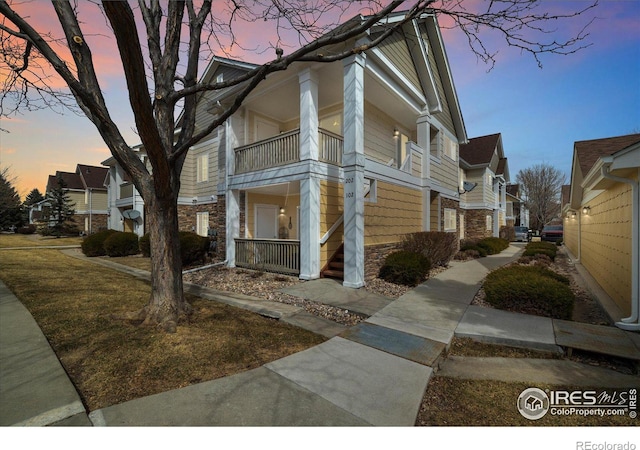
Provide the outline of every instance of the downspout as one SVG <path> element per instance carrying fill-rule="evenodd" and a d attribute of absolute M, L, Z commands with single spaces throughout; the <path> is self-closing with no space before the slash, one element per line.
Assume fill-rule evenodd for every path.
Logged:
<path fill-rule="evenodd" d="M 640 188 L 639 184 L 640 180 L 640 169 L 638 169 L 638 180 L 634 180 L 626 178 L 615 176 L 609 173 L 611 163 L 603 165 L 601 170 L 602 176 L 607 179 L 622 183 L 630 184 L 632 188 L 632 240 L 631 245 L 632 249 L 631 279 L 632 283 L 631 308 L 631 315 L 615 323 L 616 326 L 627 331 L 640 331 L 639 314 L 640 309 L 639 288 L 640 254 L 639 246 L 640 244 Z"/>

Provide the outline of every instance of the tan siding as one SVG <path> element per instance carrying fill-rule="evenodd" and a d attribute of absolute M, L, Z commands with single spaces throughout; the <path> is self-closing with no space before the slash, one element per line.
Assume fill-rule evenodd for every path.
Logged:
<path fill-rule="evenodd" d="M 365 110 L 364 139 L 365 155 L 369 158 L 386 165 L 391 159 L 396 160 L 397 156 L 396 143 L 393 136 L 394 122 L 392 118 L 374 106 L 365 101 Z"/>
<path fill-rule="evenodd" d="M 457 190 L 458 186 L 458 163 L 445 156 L 442 156 L 439 163 L 431 163 L 431 178 L 440 182 L 445 187 L 450 189 Z"/>
<path fill-rule="evenodd" d="M 432 193 L 431 197 L 430 210 L 430 231 L 440 231 L 440 222 L 439 217 L 440 204 L 438 195 Z"/>
<path fill-rule="evenodd" d="M 99 191 L 100 192 L 92 191 L 91 198 L 91 206 L 92 210 L 101 210 L 103 211 L 108 209 L 108 196 L 107 192 Z"/>
<path fill-rule="evenodd" d="M 449 131 L 455 135 L 455 128 L 449 104 L 444 89 L 443 84 L 430 41 L 428 41 L 426 30 L 422 24 L 423 39 L 428 43 L 428 62 L 431 68 L 435 80 L 438 93 L 442 107 L 442 112 L 433 115 L 449 130 Z"/>
<path fill-rule="evenodd" d="M 470 170 L 466 172 L 466 180 L 472 182 L 479 183 L 472 191 L 465 194 L 464 193 L 466 202 L 476 204 L 485 202 L 484 194 L 485 180 L 483 176 L 485 172 L 484 169 L 477 169 L 475 170 Z"/>
<path fill-rule="evenodd" d="M 321 180 L 320 185 L 320 232 L 321 236 L 325 234 L 337 220 L 341 217 L 344 211 L 343 206 L 343 186 L 338 183 Z M 325 244 L 320 247 L 320 268 L 324 267 L 329 259 L 336 251 L 343 241 L 343 226 L 341 225 L 333 234 Z"/>
<path fill-rule="evenodd" d="M 566 246 L 574 256 L 578 257 L 579 247 L 579 239 L 578 235 L 579 225 L 579 217 L 577 212 L 575 217 L 564 218 L 563 229 L 563 239 Z"/>
<path fill-rule="evenodd" d="M 381 51 L 391 62 L 410 82 L 414 87 L 420 91 L 422 90 L 420 84 L 418 76 L 409 50 L 406 43 L 403 33 L 397 32 L 384 40 L 378 47 Z"/>
<path fill-rule="evenodd" d="M 196 161 L 195 154 L 193 150 L 189 150 L 187 153 L 181 174 L 180 179 L 181 184 L 179 196 L 183 197 L 193 197 L 195 194 L 195 173 Z"/>
<path fill-rule="evenodd" d="M 631 187 L 627 184 L 617 184 L 589 202 L 590 210 L 589 215 L 581 215 L 582 224 L 581 229 L 582 242 L 581 249 L 581 261 L 584 266 L 626 315 L 630 313 L 631 291 L 631 219 L 632 212 L 631 201 Z"/>
<path fill-rule="evenodd" d="M 86 211 L 87 207 L 85 203 L 85 195 L 84 191 L 80 192 L 74 191 L 67 191 L 67 194 L 71 202 L 75 204 L 74 211 Z"/>
<path fill-rule="evenodd" d="M 365 245 L 373 245 L 399 242 L 405 234 L 420 231 L 422 227 L 422 195 L 420 190 L 414 190 L 384 182 L 377 182 L 377 201 L 373 203 L 365 203 Z"/>

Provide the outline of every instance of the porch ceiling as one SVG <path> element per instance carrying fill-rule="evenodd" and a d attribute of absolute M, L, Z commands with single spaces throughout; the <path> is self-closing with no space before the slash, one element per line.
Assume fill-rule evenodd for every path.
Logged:
<path fill-rule="evenodd" d="M 291 195 L 295 195 L 299 194 L 300 187 L 299 186 L 299 181 L 291 181 L 293 182 L 277 184 L 246 189 L 248 191 L 252 193 L 269 195 L 284 196 Z"/>
<path fill-rule="evenodd" d="M 265 116 L 284 122 L 295 120 L 299 117 L 299 90 L 298 73 L 285 72 L 274 74 L 266 79 L 256 93 L 251 95 L 245 103 L 248 108 Z M 415 125 L 417 115 L 415 110 L 407 105 L 391 87 L 384 85 L 373 75 L 369 71 L 365 71 L 365 100 L 411 130 Z M 341 104 L 343 103 L 343 69 L 342 64 L 335 63 L 315 66 L 319 81 L 319 109 Z"/>

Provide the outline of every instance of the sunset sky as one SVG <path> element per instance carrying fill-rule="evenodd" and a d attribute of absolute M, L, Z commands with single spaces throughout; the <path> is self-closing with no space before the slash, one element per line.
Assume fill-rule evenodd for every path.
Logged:
<path fill-rule="evenodd" d="M 539 68 L 532 57 L 497 41 L 493 35 L 486 34 L 486 43 L 499 52 L 494 70 L 475 58 L 462 35 L 454 31 L 444 31 L 445 43 L 468 135 L 472 137 L 501 132 L 513 182 L 519 170 L 540 163 L 551 164 L 570 176 L 573 142 L 640 132 L 640 0 L 601 0 L 599 6 L 585 18 L 576 22 L 573 29 L 560 29 L 559 33 L 574 31 L 595 16 L 587 41 L 593 45 L 574 54 L 565 56 L 547 55 L 542 59 L 543 69 Z M 74 171 L 76 164 L 100 165 L 110 154 L 93 125 L 88 119 L 69 113 L 61 114 L 43 110 L 0 119 L 0 127 L 10 132 L 0 132 L 0 168 L 9 167 L 11 174 L 17 178 L 15 186 L 23 197 L 35 187 L 44 192 L 48 175 L 60 171 Z M 125 137 L 131 145 L 137 144 L 124 81 L 112 41 L 103 36 L 104 19 L 99 15 L 83 17 L 90 28 L 85 34 L 95 33 L 95 45 L 91 42 L 105 97 Z M 38 30 L 59 32 L 47 3 L 35 1 L 29 12 Z M 583 0 L 547 1 L 543 2 L 545 8 L 579 8 L 589 3 Z M 252 33 L 248 47 L 260 44 L 263 33 Z M 266 57 L 249 53 L 246 58 L 252 62 L 262 62 Z"/>

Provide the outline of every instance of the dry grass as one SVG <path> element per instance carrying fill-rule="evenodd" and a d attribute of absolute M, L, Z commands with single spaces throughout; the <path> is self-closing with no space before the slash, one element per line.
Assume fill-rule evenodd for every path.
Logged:
<path fill-rule="evenodd" d="M 150 271 L 151 269 L 151 263 L 150 258 L 139 255 L 123 257 L 100 257 L 102 259 L 130 267 L 141 270 Z"/>
<path fill-rule="evenodd" d="M 90 411 L 136 398 L 248 370 L 323 342 L 323 337 L 243 310 L 192 297 L 188 298 L 195 310 L 191 323 L 185 326 L 179 326 L 176 334 L 166 334 L 154 328 L 141 327 L 114 319 L 112 315 L 137 310 L 145 304 L 150 294 L 148 283 L 115 271 L 68 257 L 55 250 L 3 250 L 0 259 L 0 277 L 32 313 L 76 386 Z"/>
<path fill-rule="evenodd" d="M 532 385 L 528 383 L 507 382 L 492 380 L 468 380 L 440 376 L 436 374 L 430 381 L 416 421 L 417 426 L 633 426 L 637 425 L 637 420 L 627 416 L 591 416 L 583 417 L 578 415 L 558 416 L 548 413 L 543 418 L 534 421 L 524 418 L 517 410 L 516 402 L 521 392 L 527 388 L 534 387 L 544 390 L 586 390 L 590 388 L 552 385 Z M 562 357 L 556 354 L 506 346 L 481 343 L 467 338 L 454 338 L 448 354 L 457 356 L 472 357 L 535 358 L 544 359 L 556 359 Z M 592 388 L 601 392 L 604 388 Z M 602 361 L 598 361 L 598 365 L 605 365 Z"/>
<path fill-rule="evenodd" d="M 25 247 L 48 246 L 57 246 L 80 245 L 82 241 L 82 237 L 63 237 L 59 238 L 51 237 L 45 237 L 35 234 L 31 235 L 15 234 L 0 234 L 0 248 Z"/>
<path fill-rule="evenodd" d="M 548 413 L 539 420 L 529 420 L 521 415 L 516 407 L 517 400 L 522 391 L 533 386 L 526 383 L 512 383 L 488 380 L 465 380 L 435 376 L 431 380 L 422 406 L 418 416 L 416 424 L 420 426 L 599 426 L 637 426 L 637 420 L 627 416 L 589 416 L 585 417 L 577 415 L 559 416 Z M 575 391 L 589 389 L 584 387 L 537 385 L 535 387 L 542 389 Z M 603 389 L 595 388 L 596 392 Z"/>

